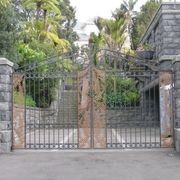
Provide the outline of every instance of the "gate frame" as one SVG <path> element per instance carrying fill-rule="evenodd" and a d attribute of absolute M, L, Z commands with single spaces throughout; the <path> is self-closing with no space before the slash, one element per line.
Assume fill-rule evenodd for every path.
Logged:
<path fill-rule="evenodd" d="M 0 58 L 0 96 L 1 94 L 0 103 L 0 152 L 10 152 L 12 149 L 12 144 L 13 142 L 12 137 L 13 129 L 11 125 L 13 122 L 12 113 L 13 115 L 12 108 L 12 79 L 13 67 L 13 63 L 8 60 L 5 58 Z M 172 60 L 170 59 L 163 59 L 160 62 L 161 71 L 163 66 L 163 71 L 167 71 L 171 70 L 172 71 L 174 76 L 173 77 L 179 74 L 179 69 L 180 65 L 179 60 L 179 56 L 176 56 L 175 61 L 174 59 L 173 66 L 174 67 L 172 70 Z M 179 110 L 177 106 L 176 107 L 178 101 L 179 95 L 177 91 L 179 89 L 175 89 L 175 91 L 174 92 L 174 87 L 179 88 L 179 80 L 175 78 L 174 80 L 173 78 L 173 105 L 172 109 L 173 113 L 173 119 L 171 119 L 171 122 L 179 122 L 178 113 L 179 115 Z M 178 147 L 177 137 L 174 136 L 174 132 L 173 131 L 172 137 L 176 143 L 176 147 L 176 148 L 180 148 Z M 173 125 L 172 129 L 177 128 L 179 128 L 179 126 Z M 7 98 L 3 99 L 2 95 Z M 6 81 L 4 78 L 6 75 Z M 4 106 L 4 103 L 6 103 L 6 106 Z M 167 63 L 168 65 L 168 70 L 167 67 Z M 5 116 L 3 115 L 5 112 Z M 177 71 L 173 70 L 176 69 Z"/>

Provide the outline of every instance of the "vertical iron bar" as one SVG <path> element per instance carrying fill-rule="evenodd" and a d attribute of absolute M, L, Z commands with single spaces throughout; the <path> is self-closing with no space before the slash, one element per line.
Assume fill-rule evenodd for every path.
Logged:
<path fill-rule="evenodd" d="M 33 108 L 32 106 L 32 108 L 34 112 L 34 148 L 36 148 L 36 116 L 35 107 Z M 35 99 L 35 90 L 36 92 L 35 87 L 36 82 L 35 84 L 36 77 L 36 73 L 34 69 L 33 85 L 33 90 L 32 97 L 34 101 Z"/>
<path fill-rule="evenodd" d="M 27 124 L 26 117 L 27 119 L 26 106 L 26 87 L 27 89 L 26 84 L 27 76 L 26 78 L 27 75 L 25 70 L 24 79 L 24 124 L 25 128 L 24 126 L 24 131 L 25 135 L 24 133 L 25 143 L 25 149 L 27 149 Z"/>
<path fill-rule="evenodd" d="M 65 130 L 66 126 L 65 128 L 65 121 L 64 117 L 65 117 L 64 113 L 65 107 L 64 106 L 65 102 L 64 104 L 65 100 L 64 98 L 65 94 L 65 88 L 66 78 L 64 74 L 63 79 L 63 85 L 62 100 L 62 116 L 63 120 L 62 118 L 63 124 L 62 126 L 63 130 L 62 134 L 63 132 L 62 137 L 62 142 L 61 140 L 62 144 L 62 147 L 65 148 L 64 140 L 65 132 L 66 128 Z"/>
<path fill-rule="evenodd" d="M 91 148 L 94 148 L 94 121 L 93 117 L 94 119 L 93 112 L 94 114 L 93 99 L 93 93 L 94 93 L 93 89 L 94 91 L 93 86 L 93 63 L 94 65 L 93 60 L 93 54 L 91 54 L 91 50 L 93 53 L 92 48 L 94 47 L 90 47 L 90 58 L 89 56 L 90 63 L 89 72 L 90 80 L 89 85 L 90 83 L 90 92 L 91 96 L 90 94 L 91 98 L 90 97 L 91 101 L 91 105 L 90 108 L 91 106 L 90 115 L 90 127 L 91 131 L 90 129 L 91 133 L 91 142 L 90 144 Z"/>

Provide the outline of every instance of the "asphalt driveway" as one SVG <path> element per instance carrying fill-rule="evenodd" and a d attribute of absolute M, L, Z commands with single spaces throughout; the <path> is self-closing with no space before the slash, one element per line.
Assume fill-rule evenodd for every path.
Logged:
<path fill-rule="evenodd" d="M 0 154 L 0 180 L 180 180 L 180 154 L 175 153 L 172 149 L 159 149 L 157 150 L 95 150 L 59 151 L 16 151 L 10 154 Z"/>

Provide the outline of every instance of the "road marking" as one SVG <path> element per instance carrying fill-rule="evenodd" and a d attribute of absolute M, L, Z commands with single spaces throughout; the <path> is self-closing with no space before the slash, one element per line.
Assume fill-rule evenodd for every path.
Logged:
<path fill-rule="evenodd" d="M 66 135 L 64 139 L 60 142 L 60 144 L 64 144 L 68 142 L 69 139 L 72 139 L 70 138 L 74 135 L 72 134 L 76 134 L 77 130 L 78 129 L 74 129 L 72 130 L 71 128 L 71 132 Z"/>
<path fill-rule="evenodd" d="M 125 148 L 125 141 L 117 131 L 116 129 L 116 132 L 113 128 L 112 130 L 113 134 L 115 137 L 119 142 L 120 143 L 123 145 L 121 146 Z"/>

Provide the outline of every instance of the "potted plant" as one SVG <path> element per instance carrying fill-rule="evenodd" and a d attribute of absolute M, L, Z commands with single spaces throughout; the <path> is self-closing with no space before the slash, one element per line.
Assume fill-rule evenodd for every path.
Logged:
<path fill-rule="evenodd" d="M 138 58 L 143 59 L 150 59 L 148 60 L 153 59 L 154 51 L 154 49 L 151 44 L 147 43 L 143 44 L 142 46 L 142 44 L 138 47 L 136 51 L 137 53 Z"/>

